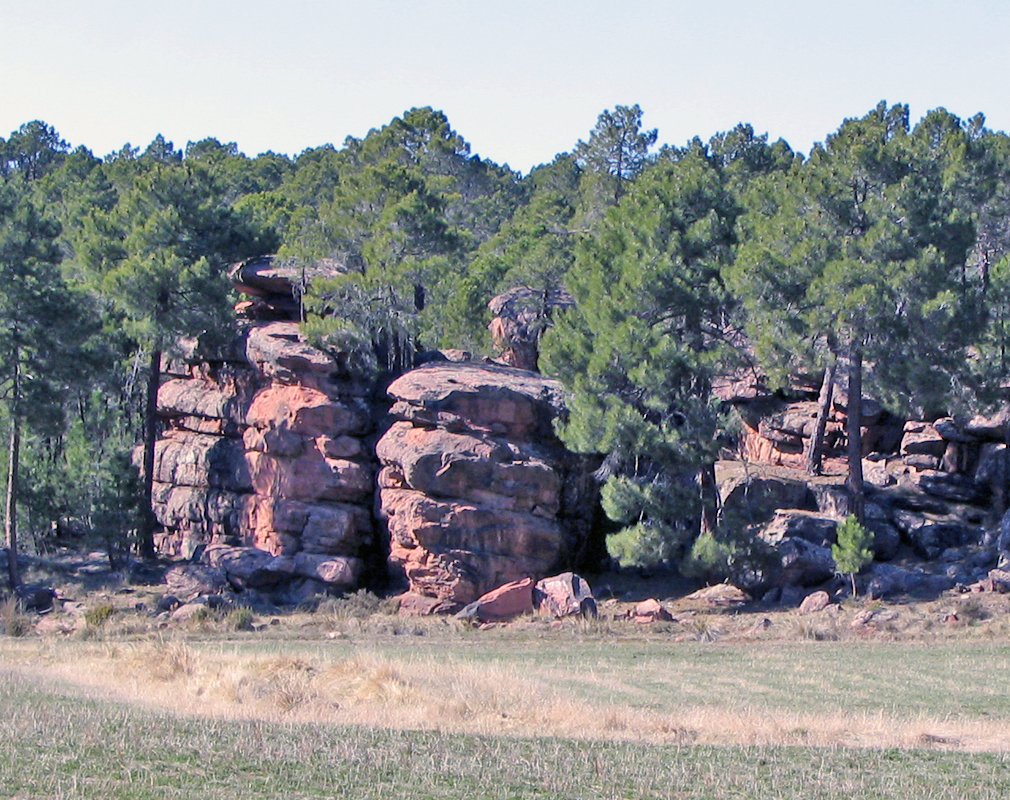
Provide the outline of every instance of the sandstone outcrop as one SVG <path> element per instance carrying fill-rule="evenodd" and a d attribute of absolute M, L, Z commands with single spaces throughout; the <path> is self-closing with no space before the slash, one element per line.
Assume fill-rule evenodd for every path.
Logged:
<path fill-rule="evenodd" d="M 805 453 L 815 429 L 819 403 L 813 399 L 790 400 L 768 393 L 761 394 L 756 391 L 753 396 L 734 396 L 734 405 L 743 424 L 739 447 L 741 457 L 750 462 L 796 468 L 803 468 L 805 461 Z M 877 451 L 890 452 L 896 448 L 902 436 L 901 420 L 889 413 L 873 400 L 864 396 L 862 403 L 862 439 L 864 456 Z M 836 389 L 825 427 L 824 450 L 826 459 L 843 459 L 845 455 L 845 432 L 848 398 L 843 390 Z"/>
<path fill-rule="evenodd" d="M 212 355 L 193 347 L 186 358 L 165 361 L 157 409 L 166 426 L 156 446 L 153 510 L 163 530 L 155 539 L 161 553 L 190 558 L 201 545 L 218 544 L 255 548 L 266 557 L 293 558 L 300 566 L 290 574 L 328 586 L 352 586 L 361 572 L 361 556 L 373 546 L 372 502 L 375 470 L 373 454 L 363 440 L 372 431 L 372 413 L 363 389 L 340 371 L 333 358 L 307 344 L 294 322 L 253 322 L 225 354 Z M 342 567 L 320 564 L 336 558 Z"/>
<path fill-rule="evenodd" d="M 552 420 L 564 413 L 561 384 L 524 371 L 481 364 L 436 363 L 419 367 L 390 384 L 392 423 L 375 448 L 382 467 L 379 476 L 379 509 L 389 534 L 389 561 L 394 571 L 404 576 L 412 594 L 436 599 L 440 610 L 466 605 L 497 586 L 528 577 L 540 578 L 560 566 L 579 564 L 589 546 L 597 503 L 586 460 L 568 454 L 553 433 Z"/>

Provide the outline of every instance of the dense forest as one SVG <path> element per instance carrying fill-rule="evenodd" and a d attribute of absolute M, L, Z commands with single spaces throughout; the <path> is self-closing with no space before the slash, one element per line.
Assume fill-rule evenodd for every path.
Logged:
<path fill-rule="evenodd" d="M 632 561 L 662 561 L 719 551 L 733 535 L 706 518 L 711 466 L 731 430 L 712 392 L 713 382 L 751 369 L 784 386 L 790 374 L 846 374 L 851 392 L 864 385 L 890 407 L 920 418 L 994 407 L 1005 384 L 1010 303 L 1010 136 L 987 129 L 981 114 L 965 121 L 939 108 L 912 126 L 907 106 L 882 103 L 861 118 L 846 120 L 807 156 L 755 132 L 749 124 L 680 146 L 656 146 L 658 133 L 643 129 L 638 105 L 604 111 L 585 140 L 525 176 L 475 155 L 438 110 L 414 109 L 360 138 L 306 150 L 294 158 L 269 152 L 249 159 L 234 145 L 207 138 L 178 149 L 163 137 L 98 158 L 84 146 L 73 148 L 47 123 L 29 122 L 0 141 L 0 358 L 7 541 L 41 544 L 61 525 L 115 548 L 130 542 L 149 554 L 152 519 L 130 452 L 157 433 L 153 408 L 160 358 L 185 337 L 228 340 L 235 324 L 228 267 L 245 258 L 271 252 L 292 265 L 328 259 L 342 268 L 342 278 L 301 285 L 301 319 L 320 345 L 340 350 L 379 382 L 410 366 L 421 350 L 450 347 L 493 355 L 488 300 L 509 288 L 525 287 L 527 334 L 537 343 L 540 371 L 560 378 L 571 392 L 569 418 L 558 432 L 571 450 L 602 454 L 603 508 L 623 530 L 612 538 L 612 552 Z M 858 454 L 859 416 L 850 435 Z"/>

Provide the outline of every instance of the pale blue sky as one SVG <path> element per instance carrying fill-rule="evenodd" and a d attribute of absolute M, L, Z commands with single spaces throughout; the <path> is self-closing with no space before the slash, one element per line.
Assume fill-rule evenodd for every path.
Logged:
<path fill-rule="evenodd" d="M 805 152 L 848 116 L 862 115 L 880 100 L 910 103 L 913 119 L 940 105 L 965 118 L 982 110 L 993 129 L 1010 130 L 1010 85 L 1005 54 L 1010 25 L 1009 0 L 853 0 L 805 3 L 794 0 L 540 0 L 416 0 L 286 0 L 177 0 L 171 3 L 115 0 L 0 0 L 0 136 L 33 119 L 45 119 L 70 141 L 104 155 L 129 142 L 143 147 L 159 132 L 179 145 L 208 136 L 234 142 L 249 156 L 270 149 L 291 154 L 381 126 L 410 107 L 429 105 L 442 110 L 477 153 L 524 171 L 585 139 L 603 108 L 640 103 L 646 126 L 659 128 L 659 141 L 680 144 L 696 134 L 704 139 L 743 120 Z"/>

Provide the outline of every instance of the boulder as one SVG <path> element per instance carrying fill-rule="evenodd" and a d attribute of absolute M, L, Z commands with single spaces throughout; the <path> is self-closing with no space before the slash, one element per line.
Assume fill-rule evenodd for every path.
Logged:
<path fill-rule="evenodd" d="M 293 299 L 295 287 L 299 287 L 318 279 L 332 279 L 346 273 L 344 266 L 332 259 L 322 259 L 309 263 L 298 261 L 287 262 L 272 256 L 258 256 L 234 265 L 229 272 L 229 277 L 237 290 L 255 297 L 285 296 Z"/>
<path fill-rule="evenodd" d="M 949 515 L 939 515 L 926 512 L 917 512 L 898 508 L 892 514 L 895 527 L 901 532 L 902 537 L 915 551 L 921 557 L 927 560 L 935 560 L 948 548 L 980 543 L 985 535 L 984 529 L 971 525 L 956 517 Z"/>
<path fill-rule="evenodd" d="M 472 363 L 435 363 L 420 367 L 405 374 L 392 383 L 387 390 L 394 403 L 391 413 L 400 418 L 449 426 L 458 420 L 464 429 L 484 431 L 519 441 L 527 441 L 539 435 L 552 436 L 551 421 L 564 412 L 564 391 L 560 383 L 523 370 Z"/>
<path fill-rule="evenodd" d="M 988 499 L 986 490 L 967 475 L 929 470 L 922 470 L 915 477 L 916 482 L 921 490 L 928 494 L 941 499 L 953 502 L 980 505 Z"/>
<path fill-rule="evenodd" d="M 747 588 L 764 589 L 776 586 L 798 585 L 806 587 L 820 585 L 835 575 L 835 565 L 829 548 L 814 544 L 798 537 L 783 537 L 768 543 L 772 548 L 764 567 L 747 574 L 742 574 L 734 581 Z"/>
<path fill-rule="evenodd" d="M 456 614 L 458 618 L 469 619 L 485 622 L 507 621 L 516 617 L 533 612 L 533 581 L 530 577 L 517 581 L 509 582 L 486 593 Z"/>
<path fill-rule="evenodd" d="M 719 488 L 724 514 L 731 519 L 746 524 L 757 525 L 771 521 L 778 509 L 799 509 L 812 511 L 816 509 L 814 497 L 805 482 L 797 479 L 753 476 L 734 478 L 723 483 Z"/>
<path fill-rule="evenodd" d="M 944 575 L 933 575 L 919 571 L 908 570 L 891 565 L 878 563 L 871 566 L 866 591 L 871 597 L 880 598 L 898 594 L 938 594 L 954 587 L 956 580 Z"/>
<path fill-rule="evenodd" d="M 453 613 L 460 608 L 459 604 L 436 597 L 409 592 L 398 595 L 398 613 L 405 616 L 424 616 Z"/>
<path fill-rule="evenodd" d="M 588 476 L 596 464 L 566 452 L 553 433 L 552 421 L 564 412 L 562 389 L 557 382 L 518 370 L 472 363 L 442 362 L 426 364 L 400 377 L 390 385 L 392 423 L 375 446 L 382 467 L 376 480 L 380 489 L 379 510 L 390 538 L 389 563 L 409 582 L 410 592 L 465 606 L 502 583 L 546 575 L 560 566 L 572 566 L 580 553 L 586 551 L 598 503 L 597 487 Z"/>
<path fill-rule="evenodd" d="M 557 471 L 527 448 L 523 448 L 498 440 L 436 429 L 418 428 L 407 422 L 397 422 L 390 428 L 377 445 L 376 454 L 384 464 L 395 464 L 407 487 L 431 496 L 469 499 L 490 507 L 536 514 L 550 519 L 558 513 L 560 502 L 560 478 Z"/>
<path fill-rule="evenodd" d="M 203 564 L 190 563 L 173 566 L 166 571 L 164 579 L 169 593 L 184 601 L 188 601 L 198 596 L 216 594 L 225 590 L 229 585 L 225 571 L 221 568 Z"/>
<path fill-rule="evenodd" d="M 937 458 L 942 458 L 947 446 L 946 442 L 934 426 L 927 422 L 910 420 L 905 423 L 900 448 L 901 456 L 914 455 L 925 455 Z"/>
<path fill-rule="evenodd" d="M 780 509 L 775 512 L 775 518 L 761 530 L 760 536 L 763 540 L 774 545 L 786 538 L 797 537 L 822 547 L 829 547 L 837 541 L 837 528 L 839 520 L 830 516 L 814 512 L 795 509 Z"/>
<path fill-rule="evenodd" d="M 381 493 L 381 511 L 390 534 L 390 562 L 403 570 L 417 593 L 452 599 L 463 604 L 471 602 L 490 588 L 531 575 L 544 574 L 556 560 L 561 544 L 562 532 L 557 522 L 537 515 L 505 511 L 463 502 L 437 499 L 414 491 L 384 489 Z"/>
<path fill-rule="evenodd" d="M 887 561 L 897 556 L 901 543 L 901 535 L 895 527 L 885 520 L 869 518 L 864 519 L 864 526 L 872 532 L 874 537 L 871 547 L 875 560 L 882 561 Z"/>
<path fill-rule="evenodd" d="M 637 604 L 633 610 L 631 615 L 633 620 L 636 624 L 649 624 L 660 621 L 668 621 L 672 620 L 672 616 L 660 602 L 654 598 L 649 598 Z"/>
<path fill-rule="evenodd" d="M 827 608 L 831 603 L 830 595 L 825 591 L 821 590 L 812 593 L 806 596 L 801 603 L 798 610 L 800 614 L 808 615 L 820 612 Z"/>
<path fill-rule="evenodd" d="M 582 578 L 571 571 L 539 580 L 533 590 L 533 604 L 539 612 L 559 618 L 572 615 L 591 616 L 595 617 L 597 613 L 596 603 L 589 584 Z"/>
<path fill-rule="evenodd" d="M 271 322 L 253 326 L 249 329 L 245 342 L 245 360 L 262 376 L 272 383 L 284 385 L 296 384 L 326 391 L 334 391 L 334 376 L 339 373 L 339 368 L 333 357 L 310 345 L 296 322 Z"/>
<path fill-rule="evenodd" d="M 701 601 L 709 605 L 720 607 L 744 604 L 751 601 L 751 596 L 744 590 L 732 584 L 722 583 L 705 587 L 686 596 L 685 600 Z"/>
<path fill-rule="evenodd" d="M 316 388 L 302 385 L 272 385 L 255 394 L 246 416 L 247 424 L 258 430 L 283 430 L 302 437 L 313 439 L 320 436 L 334 437 L 352 433 L 361 434 L 367 431 L 368 423 L 366 414 L 354 404 L 335 401 Z"/>
<path fill-rule="evenodd" d="M 291 577 L 295 573 L 290 559 L 276 557 L 263 550 L 250 547 L 236 547 L 217 544 L 213 544 L 204 549 L 203 558 L 206 563 L 223 571 L 232 585 L 241 589 L 273 586 Z"/>
<path fill-rule="evenodd" d="M 329 556 L 300 552 L 293 557 L 293 571 L 298 575 L 324 584 L 325 588 L 334 587 L 346 589 L 354 588 L 357 584 L 362 571 L 363 564 L 359 559 L 341 556 Z"/>

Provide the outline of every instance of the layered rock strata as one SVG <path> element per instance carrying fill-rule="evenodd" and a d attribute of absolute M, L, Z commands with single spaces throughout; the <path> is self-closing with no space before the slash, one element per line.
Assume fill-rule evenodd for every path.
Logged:
<path fill-rule="evenodd" d="M 552 420 L 564 413 L 561 384 L 525 371 L 479 364 L 431 364 L 409 372 L 390 385 L 392 423 L 375 449 L 382 466 L 379 476 L 379 509 L 390 536 L 389 562 L 395 573 L 404 576 L 412 594 L 432 599 L 428 606 L 449 610 L 470 603 L 486 592 L 509 581 L 542 577 L 561 567 L 579 565 L 589 548 L 597 503 L 586 463 L 566 452 L 553 433 Z"/>
<path fill-rule="evenodd" d="M 363 438 L 371 431 L 371 412 L 364 389 L 339 371 L 333 358 L 309 346 L 291 321 L 252 324 L 228 353 L 212 356 L 192 351 L 184 358 L 165 362 L 157 409 L 167 426 L 155 449 L 154 512 L 164 531 L 156 538 L 161 553 L 190 558 L 199 546 L 215 543 L 253 547 L 272 555 L 323 563 L 327 558 L 350 559 L 342 569 L 322 570 L 321 575 L 341 577 L 323 582 L 353 585 L 362 568 L 357 560 L 372 544 L 373 457 Z"/>

